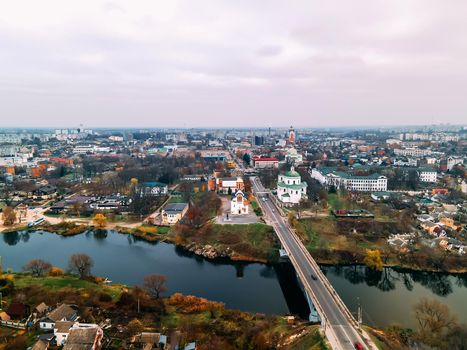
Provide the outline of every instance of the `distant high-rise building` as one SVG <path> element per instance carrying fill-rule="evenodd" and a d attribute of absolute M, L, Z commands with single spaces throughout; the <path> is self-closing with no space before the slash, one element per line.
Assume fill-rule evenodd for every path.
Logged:
<path fill-rule="evenodd" d="M 264 137 L 262 136 L 254 136 L 254 145 L 259 146 L 263 145 L 264 143 Z"/>

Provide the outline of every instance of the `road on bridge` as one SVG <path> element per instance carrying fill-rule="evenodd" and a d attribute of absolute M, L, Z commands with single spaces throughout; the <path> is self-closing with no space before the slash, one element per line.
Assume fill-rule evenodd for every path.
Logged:
<path fill-rule="evenodd" d="M 322 322 L 326 335 L 333 349 L 341 349 L 346 350 L 355 349 L 355 343 L 359 342 L 367 348 L 373 349 L 377 349 L 364 332 L 359 329 L 358 325 L 351 315 L 313 259 L 300 240 L 291 229 L 286 218 L 280 215 L 278 209 L 271 200 L 264 200 L 261 198 L 267 198 L 268 191 L 264 189 L 260 181 L 257 177 L 252 177 L 253 191 L 257 196 L 266 218 L 270 224 L 274 227 L 283 247 L 287 252 L 290 259 L 307 292 L 312 299 L 321 318 L 325 322 Z M 363 336 L 366 341 L 363 341 Z"/>

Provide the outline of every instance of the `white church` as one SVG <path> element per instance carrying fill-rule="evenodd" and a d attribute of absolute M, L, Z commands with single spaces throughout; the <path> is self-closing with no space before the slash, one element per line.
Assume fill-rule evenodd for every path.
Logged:
<path fill-rule="evenodd" d="M 231 201 L 231 214 L 236 215 L 248 214 L 249 208 L 249 203 L 243 191 L 241 190 L 237 190 L 233 197 Z"/>
<path fill-rule="evenodd" d="M 287 204 L 298 204 L 302 198 L 307 198 L 306 189 L 307 191 L 307 183 L 301 181 L 301 177 L 299 173 L 295 171 L 293 165 L 290 171 L 283 174 L 279 174 L 278 178 L 277 191 L 277 196 L 280 202 Z"/>

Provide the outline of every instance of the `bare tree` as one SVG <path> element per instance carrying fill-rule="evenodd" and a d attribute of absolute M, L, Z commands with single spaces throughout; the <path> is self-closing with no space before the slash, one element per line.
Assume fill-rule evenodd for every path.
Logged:
<path fill-rule="evenodd" d="M 157 299 L 161 296 L 159 295 L 168 289 L 166 287 L 165 284 L 167 279 L 165 275 L 151 274 L 153 275 L 149 275 L 144 278 L 144 285 L 149 294 Z"/>
<path fill-rule="evenodd" d="M 419 338 L 426 344 L 435 347 L 439 345 L 439 341 L 445 338 L 447 333 L 457 325 L 457 321 L 455 316 L 451 315 L 448 306 L 435 299 L 422 298 L 418 303 L 414 305 L 414 314 L 419 326 Z"/>
<path fill-rule="evenodd" d="M 26 264 L 23 269 L 26 271 L 30 272 L 33 276 L 38 277 L 40 277 L 49 272 L 52 267 L 53 266 L 49 263 L 43 260 L 39 259 L 33 259 Z"/>
<path fill-rule="evenodd" d="M 77 201 L 74 201 L 72 207 L 74 212 L 76 216 L 80 217 L 81 214 L 84 208 L 83 204 L 81 202 Z"/>
<path fill-rule="evenodd" d="M 69 260 L 69 267 L 71 271 L 78 273 L 81 279 L 83 279 L 89 276 L 91 271 L 91 269 L 94 264 L 94 263 L 91 257 L 86 254 L 82 253 L 76 253 L 71 256 Z"/>

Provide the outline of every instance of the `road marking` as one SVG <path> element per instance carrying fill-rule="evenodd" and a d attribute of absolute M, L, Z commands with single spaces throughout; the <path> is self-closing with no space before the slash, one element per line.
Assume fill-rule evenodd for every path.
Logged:
<path fill-rule="evenodd" d="M 322 309 L 324 320 L 329 320 L 329 328 L 332 332 L 340 348 L 345 344 L 345 349 L 349 343 L 353 349 L 353 343 L 347 331 L 350 330 L 356 341 L 361 341 L 360 335 L 353 325 L 347 318 L 345 310 L 341 310 L 341 305 L 336 302 L 330 303 L 334 299 L 327 287 L 324 280 L 325 276 L 319 278 L 319 287 L 313 288 L 308 275 L 310 270 L 314 273 L 317 273 L 316 269 L 320 267 L 313 263 L 312 257 L 305 253 L 301 244 L 296 236 L 290 229 L 284 220 L 274 208 L 274 204 L 269 201 L 259 204 L 269 210 L 265 210 L 266 217 L 272 224 L 284 248 L 290 252 L 291 260 L 295 261 L 299 274 L 303 275 L 302 282 L 307 289 L 311 292 L 311 297 L 315 297 L 317 305 Z M 338 324 L 332 324 L 326 314 L 325 310 L 330 313 L 335 320 L 339 322 Z M 259 187 L 256 176 L 253 180 L 253 188 L 257 194 Z M 339 329 L 341 330 L 340 334 L 346 337 L 345 343 L 341 344 L 343 340 L 338 338 L 337 335 Z"/>

